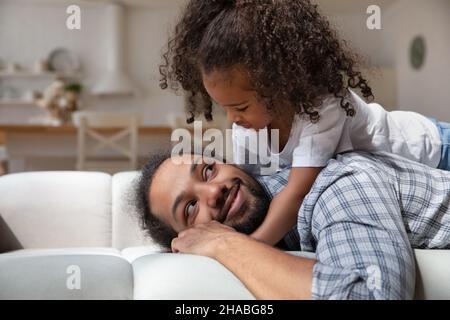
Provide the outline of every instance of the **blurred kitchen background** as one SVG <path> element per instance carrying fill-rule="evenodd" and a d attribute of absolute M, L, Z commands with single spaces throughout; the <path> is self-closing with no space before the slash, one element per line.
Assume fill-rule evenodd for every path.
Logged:
<path fill-rule="evenodd" d="M 113 172 L 138 167 L 149 153 L 171 146 L 170 135 L 173 128 L 184 126 L 184 97 L 159 88 L 158 66 L 161 61 L 161 53 L 170 30 L 185 0 L 66 1 L 62 0 L 0 0 L 0 173 L 42 170 L 88 170 L 92 168 Z M 366 59 L 365 73 L 375 93 L 376 101 L 389 110 L 410 110 L 450 122 L 450 36 L 450 0 L 315 0 L 350 46 L 354 48 Z M 66 29 L 67 7 L 74 4 L 81 8 L 81 30 Z M 381 30 L 369 30 L 365 24 L 369 15 L 366 11 L 369 5 L 378 5 L 381 9 Z M 215 122 L 208 125 L 223 130 L 229 126 L 223 113 L 217 109 Z"/>

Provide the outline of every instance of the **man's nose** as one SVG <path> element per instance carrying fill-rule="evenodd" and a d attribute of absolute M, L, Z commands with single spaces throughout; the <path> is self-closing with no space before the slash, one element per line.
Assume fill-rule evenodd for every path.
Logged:
<path fill-rule="evenodd" d="M 224 203 L 228 188 L 225 185 L 221 184 L 210 183 L 205 186 L 205 192 L 204 192 L 206 204 L 211 208 L 216 208 L 221 209 Z"/>
<path fill-rule="evenodd" d="M 210 221 L 219 219 L 221 211 L 225 203 L 226 197 L 229 193 L 228 188 L 223 184 L 213 183 L 205 183 L 198 185 L 196 191 L 199 198 L 198 200 L 200 204 L 200 211 L 198 216 L 196 219 L 196 223 L 205 223 Z"/>

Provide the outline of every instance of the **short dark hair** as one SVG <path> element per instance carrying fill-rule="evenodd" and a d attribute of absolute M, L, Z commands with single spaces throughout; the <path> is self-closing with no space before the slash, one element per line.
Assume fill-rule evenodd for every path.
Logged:
<path fill-rule="evenodd" d="M 162 152 L 152 155 L 147 162 L 142 168 L 135 185 L 135 204 L 141 228 L 158 244 L 166 249 L 170 250 L 172 241 L 177 235 L 176 231 L 170 226 L 157 217 L 155 215 L 151 210 L 151 206 L 149 197 L 149 193 L 154 176 L 162 163 L 171 157 L 170 152 L 164 150 Z"/>

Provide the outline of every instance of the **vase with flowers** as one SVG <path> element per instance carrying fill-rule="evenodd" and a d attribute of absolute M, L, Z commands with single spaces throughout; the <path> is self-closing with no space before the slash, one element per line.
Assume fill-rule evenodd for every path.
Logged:
<path fill-rule="evenodd" d="M 79 100 L 82 89 L 82 85 L 79 83 L 66 83 L 61 79 L 56 79 L 50 86 L 46 88 L 41 97 L 36 100 L 36 104 L 47 112 L 50 122 L 56 125 L 61 125 L 70 121 L 72 113 L 79 109 Z"/>

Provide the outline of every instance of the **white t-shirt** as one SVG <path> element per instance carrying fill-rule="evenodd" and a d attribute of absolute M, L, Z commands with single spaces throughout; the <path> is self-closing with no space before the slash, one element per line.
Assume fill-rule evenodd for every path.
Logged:
<path fill-rule="evenodd" d="M 368 104 L 356 94 L 350 90 L 351 102 L 356 112 L 355 117 L 347 117 L 345 111 L 340 105 L 340 98 L 330 97 L 325 99 L 319 111 L 320 119 L 317 123 L 311 123 L 307 115 L 296 115 L 293 123 L 288 141 L 282 151 L 278 153 L 276 148 L 269 146 L 266 128 L 258 132 L 233 124 L 233 159 L 235 164 L 257 164 L 249 167 L 249 171 L 260 174 L 254 170 L 260 167 L 267 167 L 269 162 L 271 168 L 298 167 L 324 167 L 335 154 L 353 150 L 390 152 L 427 165 L 431 167 L 438 167 L 441 155 L 441 141 L 438 129 L 431 120 L 415 112 L 399 111 L 388 112 L 378 104 L 374 103 Z M 270 174 L 276 171 L 266 170 L 265 174 Z"/>

